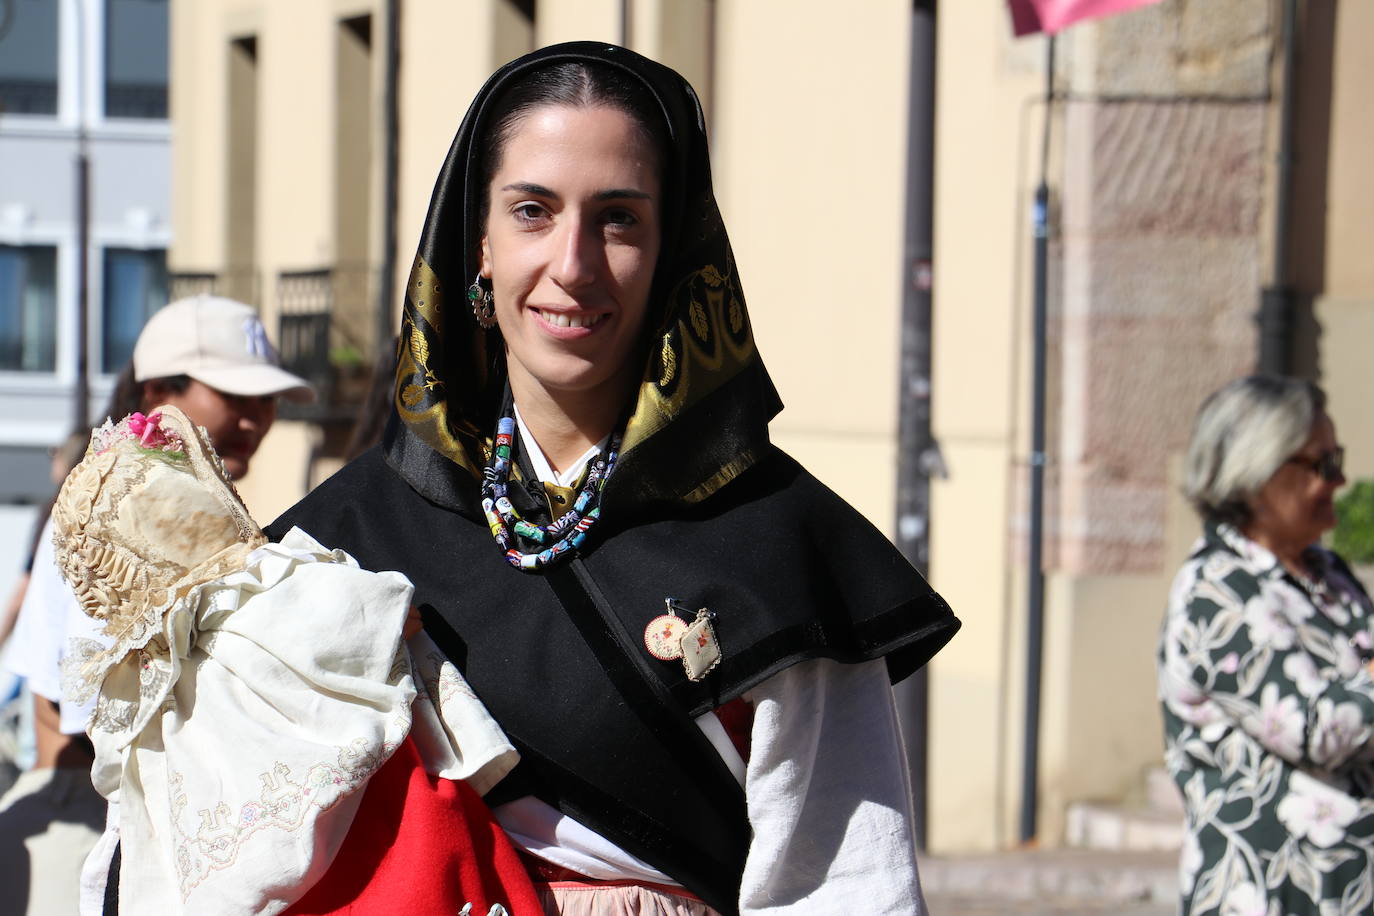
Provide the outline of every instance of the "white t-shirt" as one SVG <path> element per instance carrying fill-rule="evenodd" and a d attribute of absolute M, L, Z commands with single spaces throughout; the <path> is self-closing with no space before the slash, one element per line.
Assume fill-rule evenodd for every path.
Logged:
<path fill-rule="evenodd" d="M 84 704 L 72 704 L 63 698 L 60 665 L 67 652 L 68 641 L 73 638 L 91 639 L 104 642 L 99 623 L 82 612 L 74 594 L 56 566 L 52 537 L 52 519 L 44 525 L 35 554 L 30 580 L 19 615 L 1 663 L 9 670 L 25 678 L 32 692 L 60 704 L 61 730 L 68 734 L 84 733 L 94 707 L 94 699 Z"/>

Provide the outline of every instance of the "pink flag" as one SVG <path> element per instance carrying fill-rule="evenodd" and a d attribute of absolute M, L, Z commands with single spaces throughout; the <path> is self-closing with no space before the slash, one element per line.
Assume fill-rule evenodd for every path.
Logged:
<path fill-rule="evenodd" d="M 1012 17 L 1014 33 L 1017 37 L 1038 32 L 1053 34 L 1080 20 L 1103 17 L 1143 6 L 1159 0 L 1008 0 Z"/>

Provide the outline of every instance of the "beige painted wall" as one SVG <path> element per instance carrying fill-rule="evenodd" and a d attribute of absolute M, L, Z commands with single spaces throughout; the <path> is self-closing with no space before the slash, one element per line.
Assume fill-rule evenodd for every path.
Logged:
<path fill-rule="evenodd" d="M 267 525 L 295 503 L 306 492 L 305 481 L 312 450 L 319 438 L 318 428 L 312 424 L 279 420 L 264 439 L 257 453 L 251 461 L 248 474 L 235 484 L 252 517 L 262 525 Z"/>
<path fill-rule="evenodd" d="M 709 120 L 712 114 L 710 100 L 712 86 L 709 62 L 709 48 L 712 32 L 711 8 L 716 0 L 637 0 L 633 4 L 631 19 L 631 47 L 643 54 L 674 68 L 687 79 L 698 93 Z"/>
<path fill-rule="evenodd" d="M 1374 477 L 1374 415 L 1368 406 L 1374 387 L 1370 371 L 1370 349 L 1374 342 L 1374 231 L 1374 174 L 1368 166 L 1374 145 L 1374 120 L 1368 116 L 1366 92 L 1374 82 L 1374 56 L 1369 55 L 1366 40 L 1374 31 L 1374 4 L 1343 3 L 1337 7 L 1331 109 L 1332 132 L 1327 166 L 1325 292 L 1313 307 L 1320 332 L 1320 381 L 1330 395 L 1330 410 L 1347 449 L 1347 475 L 1352 479 Z"/>
<path fill-rule="evenodd" d="M 864 16 L 797 15 L 797 4 L 783 0 L 739 0 L 718 4 L 718 93 L 712 118 L 715 185 L 738 262 L 759 347 L 787 408 L 772 425 L 774 438 L 883 529 L 891 532 L 895 507 L 894 462 L 905 170 L 908 4 L 897 0 L 866 3 Z M 865 46 L 863 55 L 834 53 L 836 48 Z"/>
<path fill-rule="evenodd" d="M 1163 724 L 1155 689 L 1155 660 L 1159 631 L 1170 583 L 1200 532 L 1199 520 L 1181 495 L 1182 456 L 1173 456 L 1164 471 L 1170 483 L 1163 553 L 1167 560 L 1153 574 L 1051 576 L 1047 590 L 1053 612 L 1047 621 L 1041 795 L 1038 809 L 1042 835 L 1056 843 L 1063 835 L 1067 806 L 1076 801 L 1141 802 L 1147 769 L 1162 767 Z"/>
<path fill-rule="evenodd" d="M 401 295 L 414 256 L 436 177 L 472 96 L 497 66 L 534 47 L 527 27 L 507 3 L 487 1 L 458 3 L 430 2 L 407 4 L 401 25 L 403 54 L 401 65 L 399 179 L 397 227 L 398 239 L 395 314 L 399 319 Z M 469 36 L 463 53 L 456 53 L 454 36 Z"/>
<path fill-rule="evenodd" d="M 1020 706 L 1020 590 L 1014 591 L 1008 539 L 1012 474 L 1023 474 L 1025 453 L 1016 415 L 1029 390 L 1024 387 L 1029 255 L 1028 213 L 1044 54 L 1042 39 L 1011 42 L 1003 8 L 996 4 L 944 4 L 938 20 L 938 47 L 959 49 L 957 55 L 941 55 L 937 82 L 933 422 L 951 476 L 932 485 L 931 579 L 964 621 L 964 629 L 932 666 L 930 844 L 933 849 L 991 849 L 1008 842 L 1007 820 L 1018 801 L 1005 789 L 1019 764 Z"/>
<path fill-rule="evenodd" d="M 375 94 L 379 94 L 385 28 L 382 5 L 371 0 L 296 0 L 286 3 L 257 0 L 173 0 L 173 122 L 173 210 L 178 232 L 169 259 L 172 270 L 217 271 L 226 267 L 227 59 L 229 41 L 246 36 L 257 36 L 258 116 L 256 223 L 260 309 L 275 337 L 277 273 L 326 267 L 335 262 L 335 38 L 339 20 L 371 12 Z M 470 97 L 495 67 L 532 46 L 528 28 L 507 3 L 408 3 L 401 23 L 403 48 L 401 84 L 396 314 L 436 174 Z M 305 492 L 305 466 L 317 433 L 310 425 L 280 421 L 269 435 L 240 488 L 256 517 L 267 522 Z M 380 211 L 381 150 L 374 147 L 369 181 L 374 213 Z M 485 37 L 468 43 L 466 53 L 454 54 L 453 35 Z M 374 251 L 380 238 L 380 227 L 371 234 Z M 374 96 L 373 107 L 380 119 L 380 100 Z"/>
<path fill-rule="evenodd" d="M 567 0 L 548 2 L 537 3 L 535 35 L 539 47 L 566 41 L 579 40 L 598 40 L 621 44 L 621 0 L 578 0 L 572 3 Z"/>

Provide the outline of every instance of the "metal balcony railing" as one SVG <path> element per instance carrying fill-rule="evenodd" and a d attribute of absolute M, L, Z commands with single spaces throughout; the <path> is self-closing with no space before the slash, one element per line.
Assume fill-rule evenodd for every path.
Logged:
<path fill-rule="evenodd" d="M 111 118 L 166 119 L 168 114 L 168 89 L 166 83 L 119 83 L 111 82 L 106 84 L 105 101 L 105 117 Z"/>
<path fill-rule="evenodd" d="M 261 309 L 261 285 L 257 271 L 251 268 L 234 268 L 221 272 L 176 271 L 168 273 L 168 286 L 169 302 L 202 294 L 222 296 L 246 303 Z"/>
<path fill-rule="evenodd" d="M 279 272 L 275 299 L 278 309 L 278 341 L 284 367 L 314 384 L 320 397 L 315 405 L 283 405 L 283 416 L 314 420 L 351 419 L 365 396 L 374 343 L 372 304 L 375 271 L 366 266 L 344 265 L 310 270 Z"/>
<path fill-rule="evenodd" d="M 0 80 L 0 114 L 56 114 L 58 99 L 57 80 L 29 80 L 9 78 Z"/>
<path fill-rule="evenodd" d="M 281 404 L 280 413 L 286 418 L 321 422 L 352 421 L 367 392 L 375 348 L 376 327 L 374 298 L 378 272 L 367 265 L 346 265 L 278 272 L 273 293 L 277 316 L 276 339 L 283 367 L 310 382 L 319 394 L 314 405 Z M 169 272 L 168 279 L 170 300 L 205 294 L 225 296 L 259 307 L 263 303 L 258 272 L 249 268 L 237 268 L 221 272 L 197 271 Z"/>

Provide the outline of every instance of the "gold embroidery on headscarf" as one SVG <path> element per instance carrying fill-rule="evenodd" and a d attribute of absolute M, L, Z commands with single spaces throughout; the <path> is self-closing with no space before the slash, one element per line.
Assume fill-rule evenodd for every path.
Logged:
<path fill-rule="evenodd" d="M 694 299 L 691 302 L 689 310 L 693 328 L 696 330 L 698 337 L 705 338 L 708 334 L 708 326 L 704 308 L 700 302 Z"/>
<path fill-rule="evenodd" d="M 668 425 L 677 415 L 730 380 L 756 358 L 752 336 L 730 260 L 724 269 L 708 264 L 684 278 L 671 292 L 668 313 L 682 316 L 663 334 L 656 367 L 651 364 L 646 379 L 641 385 L 635 409 L 627 425 L 622 447 L 623 455 Z M 685 496 L 689 502 L 706 498 L 753 463 L 754 456 L 741 455 Z"/>
<path fill-rule="evenodd" d="M 672 347 L 672 335 L 667 333 L 663 337 L 661 355 L 660 359 L 662 367 L 658 385 L 665 387 L 671 383 L 676 373 L 676 356 Z"/>
<path fill-rule="evenodd" d="M 679 414 L 721 387 L 756 359 L 752 333 L 730 258 L 723 269 L 711 263 L 684 277 L 670 293 L 667 313 L 679 317 L 661 336 L 661 345 L 651 359 L 623 438 L 623 455 L 671 423 Z M 463 428 L 455 432 L 445 384 L 434 370 L 443 339 L 443 301 L 434 272 L 420 255 L 416 257 L 408 285 L 397 372 L 396 407 L 404 422 L 427 444 L 479 478 L 482 470 L 476 463 L 489 458 L 489 432 Z M 682 496 L 687 503 L 705 499 L 755 462 L 757 456 L 746 452 L 734 458 Z"/>
<path fill-rule="evenodd" d="M 480 468 L 475 468 L 464 445 L 454 433 L 450 420 L 445 386 L 435 371 L 434 362 L 442 345 L 444 298 L 438 278 L 421 256 L 417 255 L 407 285 L 405 311 L 402 323 L 400 350 L 396 373 L 396 408 L 402 419 L 426 444 L 475 475 L 480 475 Z"/>
<path fill-rule="evenodd" d="M 745 450 L 733 460 L 721 468 L 716 474 L 682 497 L 683 501 L 689 504 L 698 502 L 705 499 L 746 470 L 756 462 L 757 457 L 752 450 Z"/>

